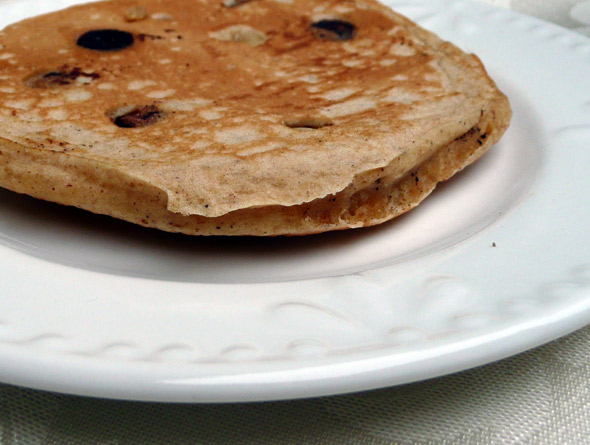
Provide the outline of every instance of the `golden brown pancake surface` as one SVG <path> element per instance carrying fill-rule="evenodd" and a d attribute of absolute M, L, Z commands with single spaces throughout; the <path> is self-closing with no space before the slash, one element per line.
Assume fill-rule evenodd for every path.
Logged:
<path fill-rule="evenodd" d="M 247 2 L 122 0 L 87 4 L 27 20 L 7 27 L 0 36 L 0 185 L 14 191 L 116 217 L 151 227 L 192 234 L 268 235 L 313 233 L 381 223 L 416 206 L 435 186 L 482 155 L 505 132 L 511 116 L 508 101 L 491 80 L 477 57 L 469 55 L 374 1 L 251 0 Z"/>

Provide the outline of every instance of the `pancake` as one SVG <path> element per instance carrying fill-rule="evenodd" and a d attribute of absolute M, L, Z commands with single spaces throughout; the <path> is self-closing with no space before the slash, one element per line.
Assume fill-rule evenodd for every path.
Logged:
<path fill-rule="evenodd" d="M 0 32 L 0 185 L 6 189 L 158 229 L 197 235 L 299 235 L 381 224 L 415 207 L 440 183 L 478 159 L 504 134 L 511 117 L 510 105 L 478 59 L 373 0 L 321 0 L 132 1 L 120 0 L 80 5 L 13 24 Z"/>

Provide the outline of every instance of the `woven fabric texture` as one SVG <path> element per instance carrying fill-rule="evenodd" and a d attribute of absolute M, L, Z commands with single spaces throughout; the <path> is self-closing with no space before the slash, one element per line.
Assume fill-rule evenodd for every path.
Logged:
<path fill-rule="evenodd" d="M 394 444 L 586 444 L 590 439 L 590 326 L 560 340 L 512 358 L 457 374 L 414 384 L 356 394 L 305 400 L 264 403 L 215 405 L 186 405 L 111 401 L 46 393 L 0 384 L 0 444 L 110 444 L 335 444 L 339 443 Z"/>

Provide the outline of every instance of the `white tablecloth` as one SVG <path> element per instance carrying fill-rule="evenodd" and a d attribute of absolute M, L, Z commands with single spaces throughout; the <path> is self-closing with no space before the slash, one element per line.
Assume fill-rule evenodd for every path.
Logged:
<path fill-rule="evenodd" d="M 543 347 L 500 362 L 457 374 L 414 384 L 358 394 L 299 401 L 225 405 L 185 405 L 121 402 L 52 394 L 4 385 L 0 385 L 0 444 L 116 444 L 271 443 L 287 444 L 316 443 L 356 443 L 387 444 L 391 443 L 474 444 L 590 444 L 590 327 Z M 541 17 L 590 36 L 590 1 L 570 0 L 484 0 L 490 3 Z"/>

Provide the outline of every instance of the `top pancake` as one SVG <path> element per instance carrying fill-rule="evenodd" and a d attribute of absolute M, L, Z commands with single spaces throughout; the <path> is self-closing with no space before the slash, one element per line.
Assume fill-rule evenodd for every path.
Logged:
<path fill-rule="evenodd" d="M 121 0 L 81 5 L 11 25 L 0 33 L 0 137 L 18 146 L 66 156 L 104 172 L 156 188 L 165 195 L 168 212 L 215 218 L 238 210 L 274 206 L 294 206 L 339 193 L 365 173 L 390 166 L 401 156 L 429 146 L 442 147 L 477 126 L 484 111 L 502 97 L 477 58 L 466 54 L 375 1 L 255 0 L 239 4 L 207 0 L 155 0 L 135 1 Z M 120 50 L 98 51 L 82 47 L 76 42 L 85 32 L 104 29 L 127 31 L 134 36 L 133 44 Z M 324 38 L 312 26 L 322 20 L 340 20 L 355 25 L 354 35 L 348 40 Z M 115 125 L 116 118 L 134 108 L 151 111 L 156 120 L 138 128 L 125 128 Z M 53 73 L 60 73 L 64 82 L 43 84 Z"/>

